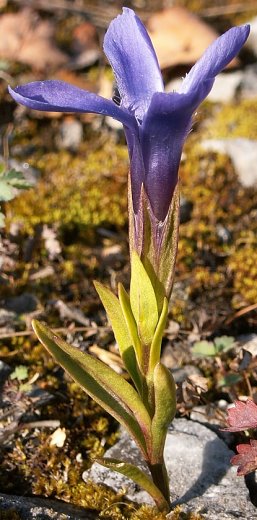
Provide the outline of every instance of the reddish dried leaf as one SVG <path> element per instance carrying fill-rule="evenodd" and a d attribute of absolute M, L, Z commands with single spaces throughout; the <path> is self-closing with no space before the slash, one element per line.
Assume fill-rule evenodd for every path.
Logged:
<path fill-rule="evenodd" d="M 228 409 L 228 419 L 227 417 L 228 426 L 226 429 L 227 431 L 234 432 L 242 431 L 253 428 L 257 428 L 257 406 L 252 400 L 248 400 L 244 403 L 240 401 L 234 402 L 235 406 Z"/>
<path fill-rule="evenodd" d="M 240 477 L 257 469 L 257 440 L 250 440 L 250 444 L 241 444 L 236 447 L 238 454 L 232 457 L 231 464 L 239 466 L 238 467 L 237 473 Z"/>

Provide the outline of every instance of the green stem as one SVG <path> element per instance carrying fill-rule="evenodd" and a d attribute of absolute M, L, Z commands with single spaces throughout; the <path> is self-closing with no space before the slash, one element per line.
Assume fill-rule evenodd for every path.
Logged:
<path fill-rule="evenodd" d="M 164 502 L 163 509 L 167 509 L 170 510 L 171 505 L 170 498 L 169 481 L 167 472 L 166 467 L 164 461 L 156 464 L 152 464 L 148 463 L 148 466 L 152 476 L 153 481 L 156 486 L 161 492 L 165 500 Z"/>

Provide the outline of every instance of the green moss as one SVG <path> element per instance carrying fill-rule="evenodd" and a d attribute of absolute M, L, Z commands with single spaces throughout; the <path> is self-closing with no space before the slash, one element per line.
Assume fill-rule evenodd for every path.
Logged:
<path fill-rule="evenodd" d="M 229 272 L 233 275 L 233 287 L 234 293 L 232 301 L 234 307 L 238 308 L 257 303 L 257 244 L 255 240 L 255 244 L 247 243 L 238 247 L 230 257 L 227 264 Z"/>
<path fill-rule="evenodd" d="M 214 115 L 212 122 L 208 127 L 207 134 L 209 138 L 239 138 L 237 137 L 252 139 L 257 139 L 257 106 L 256 99 L 250 99 L 223 105 Z"/>
<path fill-rule="evenodd" d="M 225 155 L 207 152 L 201 149 L 198 133 L 192 133 L 185 147 L 185 158 L 181 165 L 180 172 L 182 193 L 186 199 L 192 202 L 193 208 L 190 220 L 180 226 L 180 238 L 178 246 L 176 281 L 172 305 L 172 315 L 175 320 L 189 325 L 198 309 L 204 307 L 211 315 L 214 311 L 222 314 L 231 312 L 233 307 L 256 302 L 257 295 L 255 288 L 256 275 L 255 271 L 257 244 L 255 239 L 257 231 L 256 209 L 257 203 L 257 190 L 253 188 L 249 189 L 241 186 L 230 160 Z M 219 227 L 223 227 L 230 234 L 231 240 L 221 241 L 218 232 Z M 183 285 L 183 297 L 175 288 L 181 284 Z M 250 280 L 254 281 L 250 287 Z M 202 135 L 206 132 L 202 130 Z"/>
<path fill-rule="evenodd" d="M 11 204 L 7 206 L 7 221 L 12 222 L 18 221 L 22 222 L 25 231 L 30 233 L 36 225 L 45 223 L 49 224 L 58 223 L 64 226 L 98 226 L 104 223 L 117 226 L 123 226 L 127 220 L 127 194 L 126 190 L 127 176 L 127 151 L 125 146 L 116 146 L 113 142 L 104 146 L 99 150 L 88 152 L 86 156 L 82 153 L 75 157 L 66 151 L 55 153 L 46 153 L 34 158 L 30 163 L 42 171 L 42 179 L 38 184 L 36 188 L 24 193 Z"/>

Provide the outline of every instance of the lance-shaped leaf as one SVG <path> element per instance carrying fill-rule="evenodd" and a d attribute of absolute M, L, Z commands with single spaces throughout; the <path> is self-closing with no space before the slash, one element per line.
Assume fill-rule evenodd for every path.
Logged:
<path fill-rule="evenodd" d="M 121 356 L 127 370 L 131 376 L 138 390 L 141 391 L 141 382 L 137 367 L 137 363 L 133 346 L 133 339 L 124 317 L 123 310 L 118 298 L 113 294 L 111 290 L 95 280 L 94 284 L 97 292 L 103 304 L 114 333 L 114 335 L 119 347 Z"/>
<path fill-rule="evenodd" d="M 145 345 L 150 345 L 152 341 L 158 320 L 158 309 L 154 290 L 150 279 L 137 253 L 133 250 L 131 257 L 131 275 L 130 298 L 132 311 L 138 326 L 139 334 L 142 341 Z"/>
<path fill-rule="evenodd" d="M 32 325 L 35 332 L 39 339 L 56 360 L 85 391 L 109 413 L 119 421 L 131 434 L 144 454 L 146 456 L 146 438 L 148 441 L 150 434 L 150 418 L 147 411 L 134 388 L 118 374 L 100 361 L 70 345 L 52 332 L 49 328 L 33 319 Z"/>
<path fill-rule="evenodd" d="M 120 461 L 116 459 L 112 458 L 97 458 L 96 462 L 106 467 L 122 474 L 132 480 L 137 484 L 144 489 L 151 495 L 160 511 L 169 511 L 169 505 L 163 495 L 157 487 L 147 475 L 141 470 L 135 466 L 129 463 Z"/>
<path fill-rule="evenodd" d="M 154 370 L 153 379 L 155 403 L 155 413 L 152 422 L 152 437 L 153 441 L 151 463 L 158 463 L 163 457 L 163 452 L 168 426 L 175 416 L 176 410 L 176 388 L 174 379 L 168 368 L 158 362 Z"/>
<path fill-rule="evenodd" d="M 160 359 L 161 347 L 163 335 L 165 328 L 167 319 L 168 311 L 168 302 L 167 298 L 164 298 L 162 311 L 157 325 L 151 346 L 150 353 L 149 372 L 152 373 L 157 363 L 159 363 Z"/>
<path fill-rule="evenodd" d="M 140 340 L 138 334 L 137 325 L 131 308 L 130 299 L 128 294 L 125 289 L 121 283 L 119 283 L 118 288 L 119 299 L 123 314 L 125 320 L 133 343 L 137 358 L 140 364 L 142 357 L 142 350 Z"/>

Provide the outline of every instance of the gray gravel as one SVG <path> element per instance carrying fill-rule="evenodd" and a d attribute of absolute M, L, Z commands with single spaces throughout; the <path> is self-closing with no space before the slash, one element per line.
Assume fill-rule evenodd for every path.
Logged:
<path fill-rule="evenodd" d="M 165 457 L 170 478 L 171 497 L 174 505 L 181 504 L 184 511 L 193 511 L 201 513 L 204 518 L 211 520 L 257 519 L 257 511 L 250 501 L 248 492 L 243 478 L 236 476 L 236 468 L 230 466 L 230 459 L 233 454 L 222 440 L 210 429 L 198 423 L 184 419 L 174 420 L 173 426 L 168 435 L 165 450 Z M 144 492 L 138 489 L 134 483 L 117 473 L 109 471 L 105 468 L 95 463 L 90 470 L 83 473 L 84 480 L 91 479 L 98 483 L 103 483 L 118 491 L 122 488 L 126 487 L 128 498 L 143 503 L 151 503 L 149 496 Z M 136 445 L 129 437 L 126 432 L 122 431 L 120 441 L 106 453 L 106 456 L 122 459 L 138 464 L 143 468 L 143 462 L 139 464 L 140 458 Z"/>

